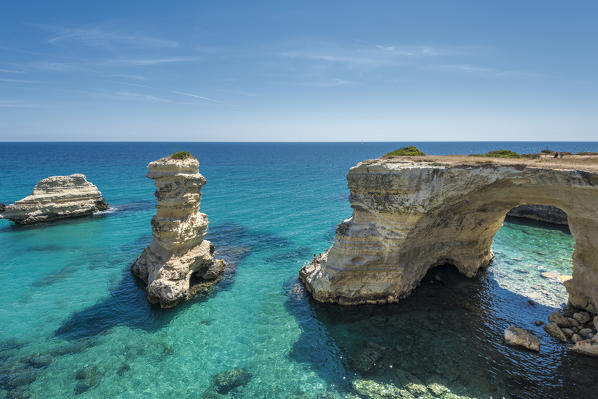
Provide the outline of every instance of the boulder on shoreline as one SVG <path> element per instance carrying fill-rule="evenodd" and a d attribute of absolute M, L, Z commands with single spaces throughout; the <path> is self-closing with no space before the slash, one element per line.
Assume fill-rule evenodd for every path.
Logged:
<path fill-rule="evenodd" d="M 170 308 L 197 293 L 206 290 L 218 282 L 222 277 L 226 264 L 223 260 L 219 260 L 214 257 L 214 246 L 204 238 L 208 225 L 207 215 L 200 212 L 201 189 L 207 180 L 198 172 L 199 162 L 192 157 L 180 158 L 166 157 L 150 163 L 148 177 L 155 180 L 157 204 L 157 211 L 151 221 L 153 238 L 150 244 L 131 266 L 132 273 L 141 279 L 146 285 L 148 302 L 159 303 L 162 308 Z"/>
<path fill-rule="evenodd" d="M 109 207 L 96 186 L 86 180 L 85 174 L 73 174 L 68 176 L 54 176 L 43 179 L 35 186 L 32 194 L 10 205 L 0 207 L 1 216 L 12 221 L 17 224 L 25 225 L 62 219 L 88 216 L 99 211 L 106 211 Z"/>
<path fill-rule="evenodd" d="M 521 328 L 513 326 L 509 326 L 504 332 L 504 339 L 507 344 L 517 346 L 522 346 L 528 349 L 535 351 L 539 351 L 540 347 L 540 343 L 537 337 L 530 332 Z"/>

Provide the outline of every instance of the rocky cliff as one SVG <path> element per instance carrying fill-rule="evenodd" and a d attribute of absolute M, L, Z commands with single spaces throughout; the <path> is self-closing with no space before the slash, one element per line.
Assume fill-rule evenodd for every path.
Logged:
<path fill-rule="evenodd" d="M 381 303 L 395 302 L 409 295 L 432 266 L 450 262 L 467 276 L 473 276 L 479 268 L 487 266 L 493 257 L 491 244 L 508 211 L 522 204 L 554 205 L 567 213 L 571 232 L 576 241 L 573 259 L 573 278 L 565 283 L 571 304 L 581 308 L 598 309 L 598 159 L 549 163 L 538 161 L 459 157 L 401 157 L 365 161 L 350 169 L 347 177 L 353 216 L 338 226 L 334 243 L 319 264 L 305 266 L 299 276 L 316 300 L 344 304 Z"/>
<path fill-rule="evenodd" d="M 155 180 L 157 204 L 157 211 L 151 222 L 153 238 L 150 244 L 136 260 L 131 267 L 132 272 L 147 284 L 147 299 L 152 303 L 159 303 L 162 308 L 172 307 L 196 293 L 208 288 L 220 280 L 226 266 L 225 261 L 214 259 L 214 246 L 204 238 L 208 225 L 207 215 L 199 212 L 202 186 L 206 183 L 206 179 L 198 172 L 199 163 L 195 158 L 175 159 L 168 157 L 150 163 L 148 177 Z"/>
<path fill-rule="evenodd" d="M 2 212 L 2 216 L 18 224 L 30 224 L 68 218 L 87 216 L 99 211 L 107 210 L 109 207 L 96 186 L 86 180 L 85 174 L 73 174 L 68 176 L 54 176 L 41 180 L 35 187 L 32 194 L 12 204 L 6 206 Z"/>

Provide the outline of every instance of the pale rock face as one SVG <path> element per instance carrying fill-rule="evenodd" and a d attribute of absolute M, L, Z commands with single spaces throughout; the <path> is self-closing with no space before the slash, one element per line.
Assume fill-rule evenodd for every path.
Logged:
<path fill-rule="evenodd" d="M 91 215 L 96 212 L 105 210 L 109 208 L 101 193 L 96 186 L 86 180 L 85 174 L 73 174 L 68 176 L 54 176 L 43 179 L 35 186 L 32 194 L 12 204 L 6 206 L 2 212 L 2 216 L 18 224 L 30 224 Z"/>
<path fill-rule="evenodd" d="M 514 326 L 511 326 L 504 330 L 504 339 L 507 344 L 517 346 L 521 346 L 534 351 L 539 351 L 540 347 L 540 343 L 537 337 L 528 331 Z"/>
<path fill-rule="evenodd" d="M 220 280 L 226 266 L 225 262 L 214 258 L 214 246 L 208 241 L 203 239 L 208 226 L 207 216 L 199 212 L 202 186 L 206 183 L 206 179 L 198 172 L 199 162 L 192 158 L 181 160 L 163 158 L 147 165 L 150 171 L 147 176 L 155 180 L 157 204 L 157 213 L 151 220 L 153 237 L 150 244 L 136 260 L 131 267 L 132 272 L 147 284 L 147 299 L 152 303 L 159 303 L 162 308 L 172 307 L 196 293 L 210 287 Z"/>
<path fill-rule="evenodd" d="M 560 168 L 516 160 L 485 160 L 476 162 L 461 158 L 457 161 L 442 157 L 431 157 L 432 161 L 394 158 L 365 161 L 350 169 L 347 176 L 353 215 L 338 226 L 333 245 L 319 264 L 306 266 L 300 271 L 300 278 L 317 301 L 343 304 L 384 303 L 396 302 L 410 294 L 431 267 L 450 262 L 463 274 L 471 276 L 492 261 L 491 244 L 507 213 L 513 208 L 523 204 L 553 205 L 566 212 L 571 232 L 576 242 L 573 258 L 573 277 L 565 283 L 571 304 L 578 308 L 598 308 L 598 174 L 594 169 L 584 170 Z"/>

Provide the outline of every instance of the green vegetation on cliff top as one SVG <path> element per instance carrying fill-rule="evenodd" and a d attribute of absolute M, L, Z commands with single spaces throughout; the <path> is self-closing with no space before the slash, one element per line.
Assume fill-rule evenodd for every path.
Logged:
<path fill-rule="evenodd" d="M 496 151 L 491 151 L 485 154 L 472 154 L 469 156 L 495 157 L 500 158 L 519 158 L 523 157 L 519 154 L 513 151 L 509 150 L 494 150 Z"/>
<path fill-rule="evenodd" d="M 384 155 L 384 157 L 397 156 L 422 156 L 426 155 L 424 152 L 420 151 L 417 147 L 413 146 L 408 146 L 388 153 Z"/>
<path fill-rule="evenodd" d="M 169 157 L 172 159 L 182 160 L 187 159 L 192 157 L 192 155 L 187 151 L 181 151 L 179 152 L 174 153 Z"/>

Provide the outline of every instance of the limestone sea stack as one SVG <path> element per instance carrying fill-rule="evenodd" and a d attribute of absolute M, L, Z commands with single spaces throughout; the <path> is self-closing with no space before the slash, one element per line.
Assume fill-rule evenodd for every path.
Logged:
<path fill-rule="evenodd" d="M 150 244 L 131 266 L 132 272 L 146 283 L 148 302 L 160 304 L 162 308 L 172 307 L 195 294 L 212 286 L 221 279 L 226 263 L 214 258 L 214 246 L 204 238 L 208 225 L 208 217 L 200 212 L 201 188 L 207 181 L 198 171 L 199 163 L 197 159 L 183 155 L 183 159 L 176 159 L 171 156 L 150 163 L 148 177 L 155 180 L 157 204 L 157 211 L 151 222 L 153 238 Z"/>
<path fill-rule="evenodd" d="M 556 162 L 530 159 L 506 159 L 459 156 L 425 156 L 421 157 L 391 157 L 365 161 L 350 169 L 347 176 L 353 215 L 338 226 L 334 243 L 319 263 L 308 265 L 301 269 L 300 278 L 316 300 L 343 304 L 384 303 L 396 302 L 410 294 L 431 267 L 445 263 L 453 264 L 461 273 L 471 277 L 481 268 L 487 266 L 493 258 L 491 244 L 508 211 L 522 204 L 555 206 L 567 213 L 570 231 L 576 242 L 573 258 L 573 276 L 565 283 L 571 305 L 587 310 L 598 309 L 598 158 L 573 158 Z"/>
<path fill-rule="evenodd" d="M 32 194 L 12 204 L 5 206 L 1 211 L 4 218 L 23 225 L 91 215 L 99 211 L 103 211 L 109 208 L 101 193 L 95 185 L 87 181 L 84 174 L 73 174 L 68 176 L 54 176 L 43 179 L 35 186 Z"/>

